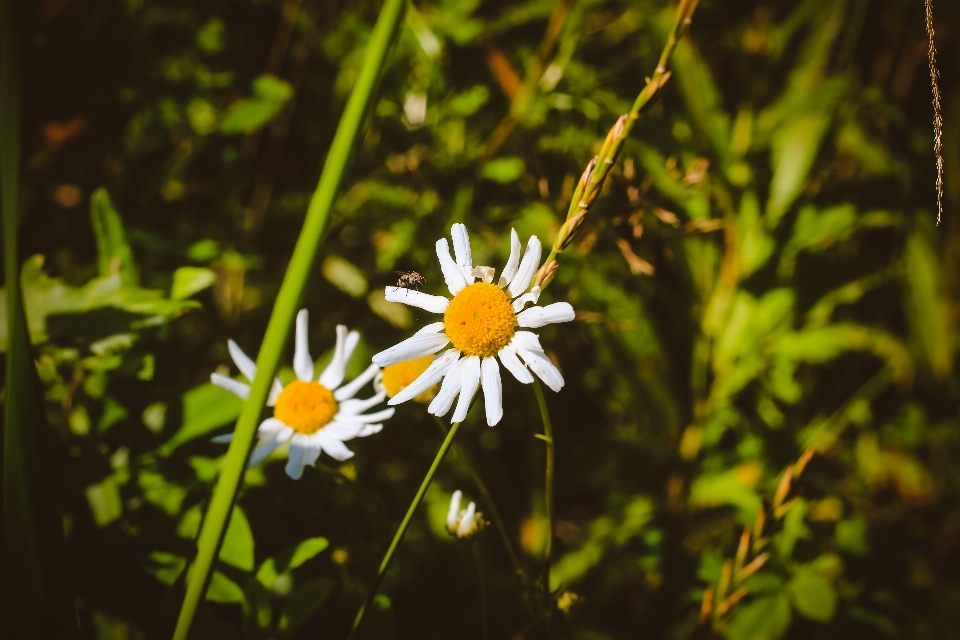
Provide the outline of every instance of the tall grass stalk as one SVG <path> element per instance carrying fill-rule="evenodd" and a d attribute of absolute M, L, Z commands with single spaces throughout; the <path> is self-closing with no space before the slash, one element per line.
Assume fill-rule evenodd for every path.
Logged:
<path fill-rule="evenodd" d="M 2 217 L 5 280 L 7 344 L 3 416 L 2 503 L 2 552 L 0 556 L 0 578 L 5 596 L 0 604 L 0 628 L 11 638 L 73 638 L 78 633 L 73 596 L 67 581 L 66 557 L 56 469 L 50 449 L 52 443 L 46 418 L 43 395 L 28 331 L 20 284 L 20 268 L 17 248 L 21 110 L 20 35 L 22 27 L 17 22 L 16 3 L 4 2 L 0 8 L 0 213 Z"/>
<path fill-rule="evenodd" d="M 199 537 L 197 554 L 174 634 L 174 640 L 186 640 L 199 603 L 203 599 L 233 505 L 237 496 L 263 408 L 292 324 L 301 302 L 303 291 L 327 226 L 335 197 L 362 131 L 362 126 L 373 102 L 374 93 L 389 51 L 401 25 L 406 4 L 406 0 L 385 0 L 370 39 L 362 67 L 334 137 L 317 187 L 310 202 L 304 223 L 274 306 L 257 360 L 257 373 L 239 419 Z"/>
<path fill-rule="evenodd" d="M 543 391 L 539 381 L 535 380 L 533 385 L 544 429 L 544 433 L 539 437 L 546 443 L 545 458 L 545 509 L 548 522 L 548 529 L 546 539 L 542 585 L 549 612 L 553 608 L 550 602 L 550 573 L 555 525 L 554 520 L 554 442 L 552 425 Z"/>
<path fill-rule="evenodd" d="M 366 610 L 373 600 L 379 588 L 392 561 L 393 555 L 401 542 L 408 528 L 414 514 L 430 486 L 436 472 L 446 455 L 461 424 L 459 422 L 452 425 L 438 451 L 418 491 L 415 495 L 384 556 L 380 565 L 377 576 L 355 618 L 348 640 L 354 636 L 362 621 Z"/>

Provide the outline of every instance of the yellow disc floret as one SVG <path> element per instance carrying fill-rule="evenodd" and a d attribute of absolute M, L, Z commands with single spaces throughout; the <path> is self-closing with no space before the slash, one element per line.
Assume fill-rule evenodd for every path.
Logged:
<path fill-rule="evenodd" d="M 428 367 L 435 356 L 429 355 L 424 357 L 387 366 L 382 370 L 382 383 L 388 397 L 392 398 L 418 378 Z M 436 396 L 439 384 L 433 387 L 414 398 L 415 401 L 425 403 L 429 402 Z"/>
<path fill-rule="evenodd" d="M 453 297 L 444 314 L 444 325 L 446 333 L 455 348 L 468 355 L 487 357 L 495 355 L 510 342 L 516 330 L 516 316 L 508 297 L 499 287 L 491 283 L 479 282 L 467 286 Z"/>
<path fill-rule="evenodd" d="M 289 383 L 282 391 L 277 399 L 274 411 L 274 417 L 300 433 L 311 434 L 316 432 L 330 422 L 338 410 L 338 405 L 331 391 L 326 387 L 316 382 L 304 382 L 299 380 Z"/>

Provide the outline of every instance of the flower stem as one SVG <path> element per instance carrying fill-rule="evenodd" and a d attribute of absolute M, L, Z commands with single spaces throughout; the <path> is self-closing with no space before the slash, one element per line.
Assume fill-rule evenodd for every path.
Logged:
<path fill-rule="evenodd" d="M 482 479 L 471 463 L 467 453 L 458 444 L 452 444 L 452 450 L 459 463 L 471 477 L 478 491 L 484 499 L 484 512 L 489 514 L 497 530 L 515 572 L 520 579 L 526 591 L 528 585 L 526 575 L 515 552 L 508 533 L 501 516 L 496 506 L 492 495 Z M 442 420 L 436 418 L 437 423 L 443 433 L 447 433 L 447 429 Z"/>
<path fill-rule="evenodd" d="M 329 221 L 330 213 L 343 178 L 363 129 L 363 123 L 374 101 L 374 94 L 390 48 L 398 33 L 405 12 L 406 0 L 385 0 L 365 53 L 364 61 L 330 147 L 317 187 L 309 204 L 304 223 L 274 305 L 257 360 L 257 372 L 240 417 L 199 536 L 197 554 L 173 637 L 177 640 L 186 640 L 197 608 L 203 599 L 234 503 L 238 494 L 261 414 L 315 258 Z"/>
<path fill-rule="evenodd" d="M 545 480 L 545 509 L 548 521 L 548 528 L 545 553 L 545 561 L 543 575 L 543 589 L 548 603 L 550 596 L 550 571 L 553 543 L 554 521 L 554 506 L 553 502 L 554 488 L 554 444 L 552 426 L 541 384 L 535 379 L 533 384 L 544 428 L 543 439 L 546 445 Z"/>
<path fill-rule="evenodd" d="M 391 563 L 393 555 L 403 538 L 415 512 L 431 484 L 436 472 L 451 446 L 461 423 L 457 422 L 453 424 L 437 453 L 418 491 L 411 502 L 405 515 L 394 536 L 392 541 L 381 562 L 377 576 L 356 616 L 348 639 L 353 637 L 362 620 L 364 613 L 374 598 Z"/>
<path fill-rule="evenodd" d="M 484 578 L 483 566 L 479 548 L 479 543 L 474 541 L 472 545 L 477 568 L 479 592 L 479 597 L 480 613 L 482 637 L 483 640 L 488 640 L 489 636 L 488 623 L 488 618 L 487 597 Z"/>

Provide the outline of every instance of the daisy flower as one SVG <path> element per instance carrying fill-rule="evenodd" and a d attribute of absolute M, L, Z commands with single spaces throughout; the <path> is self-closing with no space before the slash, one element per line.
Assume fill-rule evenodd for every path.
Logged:
<path fill-rule="evenodd" d="M 456 490 L 452 495 L 446 520 L 446 528 L 449 534 L 461 540 L 469 540 L 483 529 L 487 523 L 484 519 L 482 513 L 477 511 L 475 503 L 471 501 L 465 510 L 460 509 L 462 494 L 461 490 Z"/>
<path fill-rule="evenodd" d="M 309 352 L 307 335 L 308 313 L 304 308 L 297 315 L 293 366 L 297 379 L 285 386 L 275 378 L 267 403 L 274 411 L 274 416 L 263 421 L 258 428 L 259 441 L 250 458 L 249 466 L 256 466 L 284 442 L 290 442 L 286 473 L 293 479 L 300 479 L 305 465 L 314 465 L 322 450 L 340 462 L 355 455 L 343 443 L 348 440 L 377 433 L 383 428 L 380 422 L 391 417 L 395 411 L 392 407 L 373 413 L 362 413 L 387 399 L 383 390 L 365 400 L 354 399 L 355 394 L 379 373 L 379 367 L 374 363 L 350 383 L 343 384 L 347 365 L 359 339 L 359 334 L 339 324 L 336 329 L 337 339 L 333 357 L 318 379 L 314 379 L 314 362 Z M 256 364 L 230 339 L 228 346 L 231 357 L 242 374 L 252 382 L 256 373 Z M 246 400 L 250 390 L 249 385 L 214 372 L 211 376 L 212 383 Z M 229 442 L 234 434 L 228 434 L 214 439 L 219 442 Z"/>
<path fill-rule="evenodd" d="M 377 376 L 375 380 L 375 388 L 385 391 L 388 398 L 392 398 L 416 380 L 429 366 L 433 360 L 432 354 L 423 357 L 386 366 Z M 436 384 L 417 396 L 412 400 L 426 404 L 430 403 L 436 395 L 440 385 Z"/>
<path fill-rule="evenodd" d="M 559 391 L 564 383 L 563 377 L 544 352 L 535 333 L 523 330 L 574 320 L 574 311 L 567 302 L 524 308 L 528 304 L 536 304 L 541 288 L 527 290 L 539 266 L 542 244 L 532 235 L 521 258 L 521 244 L 516 231 L 511 229 L 511 253 L 496 285 L 493 267 L 473 266 L 468 233 L 464 224 L 454 224 L 451 231 L 456 259 L 452 258 L 446 237 L 437 241 L 436 247 L 441 269 L 452 299 L 405 288 L 385 287 L 387 301 L 399 302 L 443 315 L 443 320 L 428 325 L 406 340 L 373 356 L 373 362 L 382 367 L 435 354 L 450 343 L 453 347 L 440 353 L 417 379 L 391 398 L 387 404 L 394 405 L 415 398 L 442 380 L 440 389 L 427 410 L 440 417 L 448 412 L 459 394 L 452 422 L 463 421 L 478 387 L 482 385 L 488 426 L 496 425 L 503 416 L 500 362 L 521 383 L 532 384 L 534 372 L 551 390 Z"/>

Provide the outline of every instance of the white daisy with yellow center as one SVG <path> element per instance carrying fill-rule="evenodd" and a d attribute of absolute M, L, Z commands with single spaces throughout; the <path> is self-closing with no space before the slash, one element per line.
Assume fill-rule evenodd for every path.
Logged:
<path fill-rule="evenodd" d="M 471 400 L 482 383 L 487 421 L 490 426 L 497 424 L 503 416 L 500 370 L 497 360 L 523 384 L 533 383 L 532 371 L 552 390 L 559 391 L 564 383 L 563 377 L 543 351 L 536 333 L 521 330 L 574 320 L 574 311 L 567 302 L 524 308 L 527 304 L 536 304 L 540 294 L 539 286 L 527 290 L 540 265 L 541 242 L 532 235 L 521 260 L 521 244 L 516 231 L 511 229 L 511 253 L 497 284 L 493 284 L 494 268 L 473 265 L 468 233 L 464 224 L 454 224 L 451 231 L 456 261 L 452 258 L 446 237 L 435 244 L 444 279 L 453 299 L 431 295 L 407 288 L 385 287 L 387 301 L 399 302 L 443 315 L 443 321 L 428 325 L 406 340 L 373 356 L 373 362 L 382 367 L 435 354 L 452 342 L 452 348 L 440 353 L 417 379 L 391 398 L 387 404 L 394 405 L 415 398 L 442 380 L 441 388 L 427 409 L 436 416 L 445 415 L 460 395 L 451 421 L 460 422 L 466 417 Z"/>
<path fill-rule="evenodd" d="M 276 378 L 266 405 L 274 408 L 274 417 L 263 420 L 258 429 L 260 440 L 251 455 L 249 466 L 257 465 L 285 442 L 290 441 L 289 456 L 285 471 L 293 479 L 300 478 L 306 465 L 314 465 L 322 450 L 340 462 L 355 455 L 343 443 L 348 440 L 377 433 L 383 428 L 380 422 L 391 417 L 395 410 L 391 408 L 368 414 L 362 413 L 387 399 L 384 390 L 365 400 L 353 399 L 357 392 L 378 375 L 379 367 L 372 363 L 359 377 L 343 385 L 347 365 L 359 339 L 359 334 L 341 325 L 336 326 L 337 340 L 332 359 L 318 379 L 314 381 L 314 362 L 309 352 L 307 335 L 308 313 L 304 308 L 297 315 L 293 366 L 297 379 L 285 386 Z M 252 382 L 256 373 L 256 364 L 231 339 L 227 344 L 233 361 L 244 376 Z M 211 376 L 212 383 L 246 400 L 250 390 L 250 385 L 214 372 Z M 228 434 L 214 439 L 219 442 L 229 442 L 234 434 Z"/>

